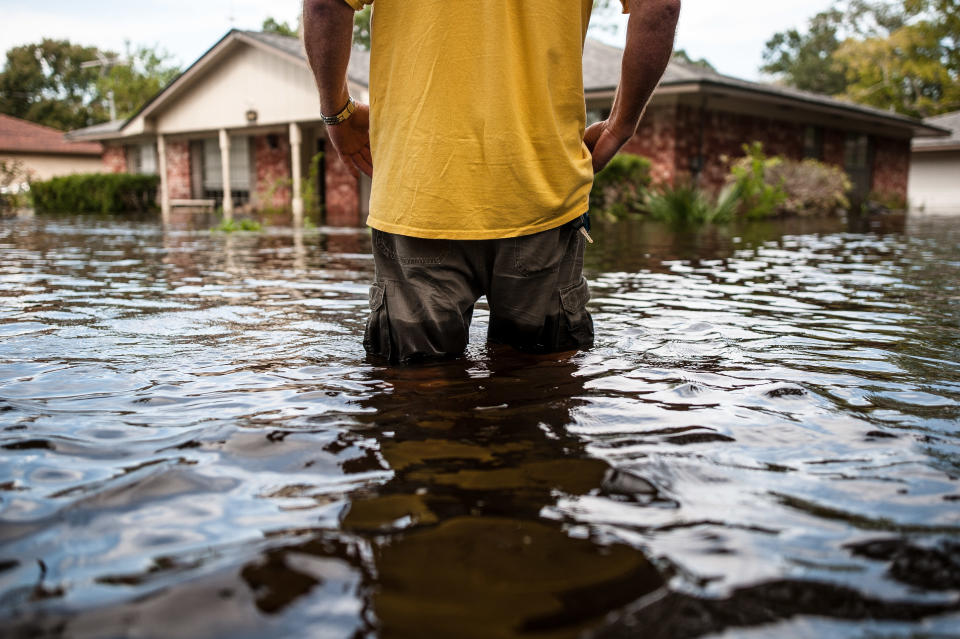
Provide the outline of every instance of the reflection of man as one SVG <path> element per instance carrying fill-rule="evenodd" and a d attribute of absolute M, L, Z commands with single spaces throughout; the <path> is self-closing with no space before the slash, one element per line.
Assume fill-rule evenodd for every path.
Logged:
<path fill-rule="evenodd" d="M 433 0 L 375 0 L 370 75 L 371 108 L 355 102 L 348 94 L 346 79 L 354 10 L 374 0 L 305 0 L 304 39 L 332 143 L 352 171 L 374 175 L 369 215 L 377 273 L 370 297 L 372 311 L 363 341 L 368 352 L 399 361 L 461 353 L 466 344 L 475 301 L 486 294 L 491 312 L 489 338 L 531 350 L 548 351 L 589 346 L 594 338 L 592 320 L 585 308 L 589 293 L 581 272 L 585 236 L 580 234 L 593 177 L 634 133 L 643 110 L 669 59 L 681 0 L 621 0 L 631 14 L 620 84 L 610 117 L 586 130 L 581 61 L 583 44 L 593 0 L 476 0 L 464 3 Z"/>

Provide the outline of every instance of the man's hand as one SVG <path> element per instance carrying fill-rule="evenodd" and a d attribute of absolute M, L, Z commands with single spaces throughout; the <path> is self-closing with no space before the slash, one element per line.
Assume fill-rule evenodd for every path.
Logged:
<path fill-rule="evenodd" d="M 584 137 L 584 142 L 592 154 L 593 170 L 595 175 L 601 171 L 617 153 L 620 149 L 634 134 L 634 130 L 619 130 L 609 119 L 595 123 L 587 128 Z"/>
<path fill-rule="evenodd" d="M 584 141 L 592 154 L 595 174 L 605 167 L 617 152 L 635 132 L 644 110 L 670 59 L 682 0 L 631 0 L 626 42 L 623 58 L 620 81 L 609 119 L 592 125 L 585 132 Z"/>
<path fill-rule="evenodd" d="M 346 165 L 355 178 L 359 178 L 360 171 L 372 178 L 373 170 L 369 136 L 369 106 L 358 103 L 356 111 L 345 121 L 339 124 L 328 127 L 328 136 L 341 159 Z"/>

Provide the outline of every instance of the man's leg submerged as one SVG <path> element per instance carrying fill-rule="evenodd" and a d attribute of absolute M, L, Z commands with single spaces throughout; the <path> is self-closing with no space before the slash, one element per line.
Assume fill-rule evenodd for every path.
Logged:
<path fill-rule="evenodd" d="M 464 242 L 415 238 L 373 230 L 372 234 L 376 276 L 370 291 L 370 312 L 364 336 L 364 347 L 369 354 L 387 358 L 393 363 L 410 363 L 418 360 L 460 355 L 467 345 L 470 322 L 474 304 L 482 293 L 474 280 L 468 260 L 469 245 Z"/>
<path fill-rule="evenodd" d="M 488 337 L 491 341 L 508 344 L 520 349 L 538 352 L 552 352 L 590 347 L 593 343 L 594 333 L 592 318 L 586 308 L 590 293 L 582 274 L 584 239 L 571 222 L 560 227 L 532 235 L 496 241 L 497 250 L 487 294 L 491 312 Z"/>

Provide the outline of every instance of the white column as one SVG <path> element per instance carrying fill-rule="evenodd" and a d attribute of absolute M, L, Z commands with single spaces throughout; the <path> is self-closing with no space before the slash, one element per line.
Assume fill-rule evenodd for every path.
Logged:
<path fill-rule="evenodd" d="M 222 176 L 222 181 L 224 194 L 223 203 L 223 214 L 225 220 L 231 220 L 233 216 L 233 202 L 231 194 L 230 153 L 230 139 L 226 129 L 220 129 L 219 134 L 219 143 L 221 154 Z"/>
<path fill-rule="evenodd" d="M 159 195 L 162 218 L 165 222 L 170 213 L 169 181 L 167 171 L 167 159 L 165 138 L 162 134 L 157 137 L 158 169 L 160 178 Z"/>
<path fill-rule="evenodd" d="M 301 157 L 302 143 L 302 133 L 300 125 L 294 121 L 289 127 L 289 131 L 291 151 L 292 203 L 292 210 L 294 221 L 294 225 L 298 228 L 302 227 L 304 208 L 304 204 L 302 194 L 302 168 Z"/>

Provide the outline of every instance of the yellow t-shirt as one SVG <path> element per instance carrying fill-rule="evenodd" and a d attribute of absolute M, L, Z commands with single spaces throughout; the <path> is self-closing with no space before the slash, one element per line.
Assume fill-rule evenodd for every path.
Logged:
<path fill-rule="evenodd" d="M 371 146 L 374 169 L 368 225 L 383 231 L 415 237 L 453 239 L 487 239 L 520 236 L 554 228 L 586 212 L 593 179 L 591 155 L 583 142 L 585 111 L 582 72 L 582 50 L 593 2 L 588 0 L 344 0 L 355 9 L 373 3 L 370 68 Z"/>

